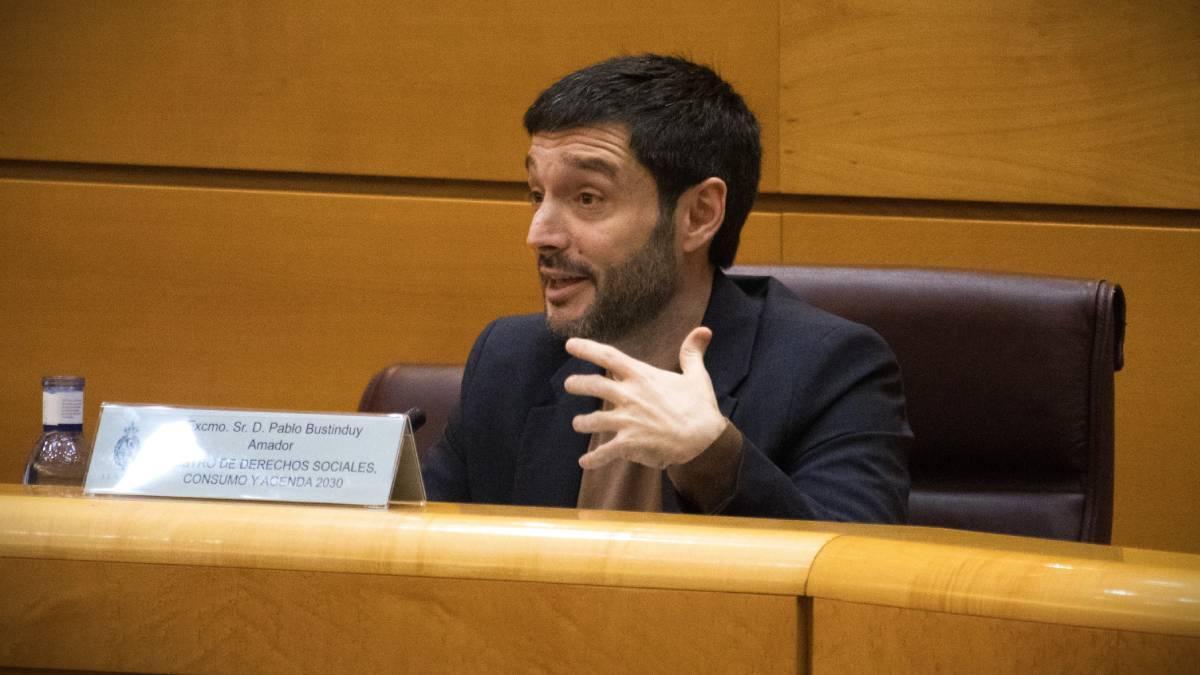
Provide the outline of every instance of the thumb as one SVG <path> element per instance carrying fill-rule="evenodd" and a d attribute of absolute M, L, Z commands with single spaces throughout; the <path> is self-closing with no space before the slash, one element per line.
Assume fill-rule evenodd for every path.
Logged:
<path fill-rule="evenodd" d="M 705 372 L 703 358 L 712 338 L 711 329 L 701 326 L 692 330 L 682 343 L 679 358 L 681 371 L 685 374 L 697 370 Z"/>

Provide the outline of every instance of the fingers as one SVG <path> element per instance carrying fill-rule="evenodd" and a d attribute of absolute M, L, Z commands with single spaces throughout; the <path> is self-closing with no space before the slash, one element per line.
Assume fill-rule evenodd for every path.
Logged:
<path fill-rule="evenodd" d="M 601 446 L 586 453 L 579 458 L 578 463 L 583 470 L 592 470 L 600 468 L 619 458 L 619 455 L 613 446 Z"/>
<path fill-rule="evenodd" d="M 683 342 L 680 349 L 680 369 L 685 374 L 698 370 L 706 371 L 703 361 L 705 352 L 712 339 L 712 332 L 709 328 L 702 326 L 694 329 L 690 332 Z"/>
<path fill-rule="evenodd" d="M 567 352 L 576 357 L 604 368 L 615 377 L 622 379 L 631 375 L 636 369 L 640 362 L 630 357 L 614 347 L 583 338 L 572 338 L 566 341 L 565 347 Z"/>
<path fill-rule="evenodd" d="M 614 347 L 586 339 L 572 338 L 566 342 L 566 351 L 575 357 L 592 363 L 607 370 L 607 375 L 571 375 L 563 384 L 569 394 L 603 399 L 604 409 L 572 418 L 573 430 L 583 434 L 608 434 L 608 438 L 579 459 L 580 466 L 587 470 L 601 467 L 619 458 L 657 468 L 689 461 L 712 441 L 706 436 L 712 419 L 721 420 L 703 357 L 712 340 L 712 331 L 704 326 L 691 330 L 679 347 L 679 372 L 655 367 L 637 360 Z"/>
<path fill-rule="evenodd" d="M 564 390 L 571 394 L 600 398 L 615 404 L 621 403 L 623 397 L 620 391 L 620 385 L 610 378 L 599 375 L 571 375 L 564 382 Z"/>
<path fill-rule="evenodd" d="M 581 433 L 616 432 L 621 430 L 627 423 L 627 416 L 621 413 L 610 411 L 601 410 L 594 412 L 575 416 L 572 421 L 572 426 L 575 431 Z"/>

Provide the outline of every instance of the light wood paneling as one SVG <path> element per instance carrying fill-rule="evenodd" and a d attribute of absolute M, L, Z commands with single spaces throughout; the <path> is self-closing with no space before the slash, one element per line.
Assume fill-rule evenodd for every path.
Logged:
<path fill-rule="evenodd" d="M 0 642 L 0 663 L 25 667 L 158 672 L 266 673 L 397 672 L 418 673 L 555 672 L 568 673 L 657 672 L 797 672 L 799 628 L 795 597 L 619 588 L 338 573 L 0 558 L 0 621 L 6 628 Z"/>
<path fill-rule="evenodd" d="M 748 218 L 741 235 L 736 264 L 778 264 L 781 259 L 781 229 L 782 219 L 779 213 L 752 212 Z"/>
<path fill-rule="evenodd" d="M 353 410 L 370 375 L 390 362 L 462 363 L 482 326 L 496 317 L 541 309 L 533 260 L 524 243 L 530 210 L 525 203 L 0 180 L 0 347 L 7 362 L 0 381 L 0 480 L 19 481 L 26 454 L 40 428 L 40 376 L 69 371 L 87 376 L 87 428 L 93 431 L 101 400 L 311 410 Z M 778 261 L 779 216 L 753 214 L 745 232 L 743 261 Z"/>
<path fill-rule="evenodd" d="M 855 0 L 837 3 L 783 0 L 781 16 L 781 190 L 792 193 L 1191 208 L 1200 208 L 1200 6 L 1192 0 L 1090 2 L 1083 0 L 992 2 L 981 0 Z"/>
<path fill-rule="evenodd" d="M 529 210 L 525 204 L 239 191 L 0 181 L 0 315 L 0 340 L 8 365 L 0 376 L 0 432 L 6 480 L 18 480 L 27 450 L 39 430 L 38 391 L 41 375 L 68 371 L 88 377 L 86 425 L 92 430 L 100 401 L 171 402 L 180 404 L 322 410 L 353 409 L 370 374 L 394 360 L 461 363 L 478 331 L 495 316 L 536 310 L 541 306 L 532 259 L 523 242 Z"/>
<path fill-rule="evenodd" d="M 229 0 L 199 5 L 146 2 L 96 5 L 64 2 L 7 2 L 0 5 L 0 87 L 9 94 L 0 105 L 0 155 L 10 158 L 459 178 L 520 179 L 521 113 L 539 90 L 565 71 L 616 53 L 643 51 L 682 52 L 715 64 L 745 95 L 764 123 L 764 190 L 803 193 L 1197 208 L 1200 152 L 1200 14 L 1189 0 L 1092 4 L 1074 0 L 995 6 L 982 2 L 854 3 L 831 6 L 795 0 L 721 4 L 631 2 L 592 8 L 476 3 L 372 3 L 333 8 Z"/>
<path fill-rule="evenodd" d="M 571 70 L 616 54 L 649 51 L 683 53 L 716 66 L 745 96 L 762 121 L 769 148 L 763 189 L 777 190 L 778 13 L 776 0 L 726 3 L 616 1 L 602 4 L 450 1 L 327 3 L 245 0 L 198 3 L 148 2 L 98 3 L 40 0 L 0 3 L 0 157 L 28 159 L 454 178 L 522 180 L 526 142 L 520 118 L 539 91 Z"/>
<path fill-rule="evenodd" d="M 1125 369 L 1116 375 L 1116 467 L 1114 544 L 1200 552 L 1200 459 L 1194 439 L 1200 438 L 1200 328 L 1200 294 L 1200 229 L 1108 226 L 821 215 L 787 214 L 783 216 L 783 259 L 785 263 L 888 265 L 967 268 L 1109 279 L 1124 286 L 1129 302 Z"/>
<path fill-rule="evenodd" d="M 1056 674 L 1193 673 L 1200 658 L 1200 638 L 1188 638 L 990 618 L 817 599 L 813 601 L 812 672 L 816 675 L 837 673 L 926 672 L 1018 674 L 1035 673 Z"/>

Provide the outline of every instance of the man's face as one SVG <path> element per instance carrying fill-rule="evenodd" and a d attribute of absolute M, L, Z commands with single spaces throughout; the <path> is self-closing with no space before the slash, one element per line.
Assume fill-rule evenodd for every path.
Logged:
<path fill-rule="evenodd" d="M 657 316 L 678 286 L 678 266 L 672 214 L 661 214 L 653 176 L 633 157 L 627 132 L 621 126 L 609 125 L 534 134 L 526 161 L 532 203 L 535 209 L 526 243 L 537 253 L 548 325 L 555 334 L 612 342 Z"/>

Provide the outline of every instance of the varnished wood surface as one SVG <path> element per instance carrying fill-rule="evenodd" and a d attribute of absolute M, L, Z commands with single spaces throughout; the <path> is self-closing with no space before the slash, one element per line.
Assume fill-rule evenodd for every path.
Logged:
<path fill-rule="evenodd" d="M 964 673 L 1069 675 L 1192 674 L 1200 660 L 1200 638 L 1081 627 L 1050 623 L 992 618 L 947 612 L 862 604 L 834 600 L 814 599 L 812 612 L 811 673 Z"/>
<path fill-rule="evenodd" d="M 809 573 L 808 594 L 815 599 L 826 599 L 973 616 L 1014 619 L 1042 623 L 1200 637 L 1200 555 L 1168 554 L 1116 547 L 1054 542 L 942 530 L 916 529 L 912 531 L 893 530 L 845 534 L 824 545 Z"/>
<path fill-rule="evenodd" d="M 527 509 L 439 504 L 417 507 L 394 505 L 387 510 L 155 499 L 101 499 L 26 493 L 26 487 L 0 485 L 0 556 L 387 574 L 655 588 L 802 595 L 810 561 L 833 533 L 803 525 L 679 516 L 665 518 L 560 509 Z"/>
<path fill-rule="evenodd" d="M 118 4 L 41 0 L 0 4 L 0 157 L 7 158 L 423 177 L 524 180 L 522 159 L 528 146 L 521 115 L 541 90 L 572 70 L 619 53 L 684 53 L 715 66 L 741 91 L 762 122 L 767 146 L 764 188 L 778 188 L 778 2 L 773 0 L 716 3 L 619 1 L 598 4 L 429 0 L 327 4 L 281 0 L 226 0 L 202 3 L 167 3 L 138 0 Z"/>
<path fill-rule="evenodd" d="M 40 493 L 20 486 L 0 486 L 0 557 L 377 574 L 784 595 L 1075 626 L 1200 637 L 1200 556 L 931 529 L 651 514 L 437 504 L 381 510 L 185 500 L 98 498 Z"/>
<path fill-rule="evenodd" d="M 802 672 L 798 642 L 807 634 L 795 598 L 777 595 L 670 590 L 361 573 L 8 558 L 0 559 L 0 665 L 110 671 L 209 673 L 448 673 L 760 673 Z"/>
<path fill-rule="evenodd" d="M 788 213 L 783 215 L 782 261 L 786 264 L 835 264 L 965 268 L 1102 279 L 1121 284 L 1127 295 L 1126 367 L 1115 376 L 1115 499 L 1113 541 L 1125 545 L 1200 552 L 1200 457 L 1193 439 L 1200 438 L 1200 319 L 1200 260 L 1200 228 L 1154 227 L 1115 224 L 1100 225 L 945 218 L 921 218 Z"/>
<path fill-rule="evenodd" d="M 1200 10 L 1190 1 L 1092 3 L 1070 0 L 998 6 L 981 0 L 827 4 L 805 0 L 756 0 L 750 3 L 621 2 L 601 6 L 483 5 L 471 2 L 361 3 L 334 10 L 304 3 L 264 2 L 84 4 L 55 0 L 0 3 L 0 149 L 4 158 L 520 181 L 525 140 L 519 117 L 538 91 L 573 68 L 619 53 L 683 53 L 713 64 L 742 91 L 764 124 L 764 190 L 793 193 L 1196 208 L 1200 153 Z"/>
<path fill-rule="evenodd" d="M 1198 208 L 1200 197 L 1200 4 L 1190 0 L 1088 2 L 1084 0 L 1056 0 L 995 3 L 982 0 L 857 0 L 835 3 L 781 0 L 781 188 L 783 192 L 945 199 Z"/>
<path fill-rule="evenodd" d="M 6 482 L 17 482 L 24 457 L 40 429 L 40 376 L 74 372 L 87 377 L 85 426 L 93 433 L 100 401 L 119 401 L 301 410 L 353 410 L 368 379 L 381 367 L 395 361 L 462 363 L 478 331 L 496 316 L 536 311 L 540 305 L 533 257 L 524 244 L 529 208 L 526 204 L 237 190 L 203 190 L 138 186 L 0 181 L 0 340 L 7 366 L 0 375 L 0 452 Z"/>

